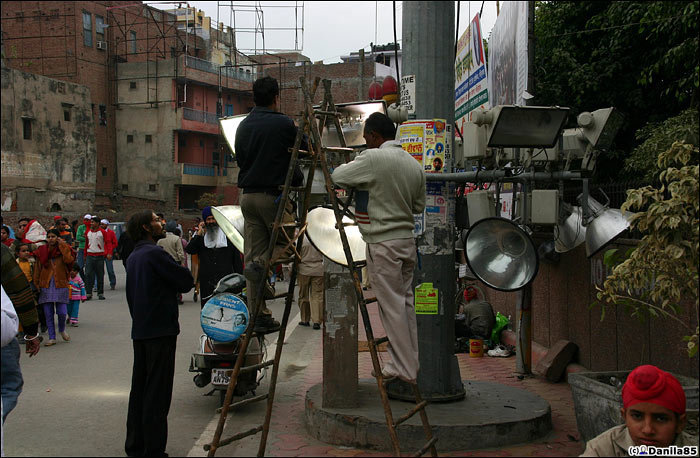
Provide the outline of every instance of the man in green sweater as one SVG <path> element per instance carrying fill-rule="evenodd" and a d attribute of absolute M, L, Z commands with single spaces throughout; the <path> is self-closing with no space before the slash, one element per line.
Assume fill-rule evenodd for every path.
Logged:
<path fill-rule="evenodd" d="M 407 154 L 395 140 L 396 129 L 392 121 L 384 114 L 374 113 L 365 121 L 364 136 L 368 149 L 358 154 L 352 162 L 339 166 L 331 176 L 334 183 L 345 188 L 356 188 L 356 221 L 367 246 L 367 267 L 379 305 L 380 317 L 389 340 L 388 350 L 391 360 L 385 363 L 382 372 L 384 378 L 398 377 L 406 382 L 415 383 L 419 367 L 416 318 L 414 310 L 412 281 L 416 257 L 416 248 L 413 235 L 414 223 L 413 214 L 421 213 L 425 207 L 425 177 L 421 166 L 411 155 Z"/>

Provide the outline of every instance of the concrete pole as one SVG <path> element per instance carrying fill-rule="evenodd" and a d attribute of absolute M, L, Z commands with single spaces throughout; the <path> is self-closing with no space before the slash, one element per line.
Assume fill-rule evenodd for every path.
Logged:
<path fill-rule="evenodd" d="M 440 193 L 447 203 L 447 220 L 445 224 L 430 223 L 426 218 L 425 233 L 418 237 L 419 262 L 414 273 L 414 286 L 424 283 L 431 283 L 438 291 L 438 315 L 417 315 L 420 364 L 418 383 L 423 399 L 435 401 L 449 401 L 463 398 L 465 394 L 454 349 L 455 336 L 454 327 L 456 280 L 454 265 L 454 245 L 455 205 L 454 185 L 450 183 L 430 183 L 432 191 Z M 454 67 L 455 5 L 452 1 L 418 2 L 403 2 L 403 50 L 402 75 L 416 75 L 416 119 L 445 118 L 448 126 L 454 126 Z M 413 400 L 412 392 L 406 383 L 390 383 L 387 388 L 391 397 Z M 451 159 L 445 163 L 445 172 L 451 172 L 453 164 Z"/>

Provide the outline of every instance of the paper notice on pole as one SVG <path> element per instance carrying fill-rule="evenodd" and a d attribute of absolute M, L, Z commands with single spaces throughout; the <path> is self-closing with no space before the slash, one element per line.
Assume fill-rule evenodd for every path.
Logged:
<path fill-rule="evenodd" d="M 438 315 L 438 290 L 433 287 L 433 283 L 423 283 L 420 285 L 416 286 L 414 291 L 415 311 L 416 314 L 429 315 Z"/>
<path fill-rule="evenodd" d="M 425 133 L 425 124 L 405 124 L 400 125 L 398 135 L 400 144 L 404 150 L 417 160 L 420 165 L 423 166 L 424 143 Z"/>
<path fill-rule="evenodd" d="M 406 75 L 401 77 L 401 84 L 400 105 L 406 107 L 408 114 L 415 114 L 415 75 Z"/>

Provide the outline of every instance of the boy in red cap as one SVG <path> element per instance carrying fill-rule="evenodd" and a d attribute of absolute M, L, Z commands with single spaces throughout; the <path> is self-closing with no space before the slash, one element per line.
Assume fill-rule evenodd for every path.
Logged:
<path fill-rule="evenodd" d="M 585 451 L 581 456 L 630 456 L 630 448 L 635 446 L 666 447 L 673 445 L 679 447 L 698 446 L 698 438 L 683 431 L 686 421 L 686 398 L 684 390 L 677 379 L 672 375 L 651 365 L 644 365 L 638 367 L 630 373 L 622 390 L 623 406 L 621 412 L 626 424 L 611 428 L 588 442 Z"/>

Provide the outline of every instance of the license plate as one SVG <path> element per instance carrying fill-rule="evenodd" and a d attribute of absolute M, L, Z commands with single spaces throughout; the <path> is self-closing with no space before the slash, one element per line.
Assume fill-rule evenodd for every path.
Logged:
<path fill-rule="evenodd" d="M 212 368 L 212 376 L 211 381 L 212 385 L 225 386 L 229 385 L 230 377 L 233 369 L 222 369 Z"/>

